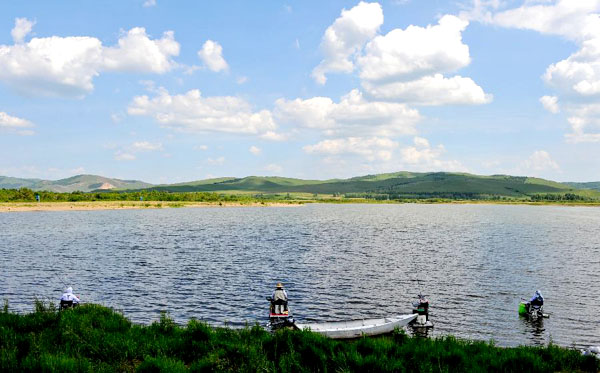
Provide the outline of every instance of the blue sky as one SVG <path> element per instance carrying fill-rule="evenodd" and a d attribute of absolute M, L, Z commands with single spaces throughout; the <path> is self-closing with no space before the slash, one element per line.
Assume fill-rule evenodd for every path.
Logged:
<path fill-rule="evenodd" d="M 600 172 L 600 1 L 533 0 L 515 1 L 489 0 L 441 1 L 400 0 L 376 2 L 338 1 L 213 2 L 146 0 L 92 2 L 42 1 L 0 3 L 0 175 L 56 179 L 84 173 L 162 183 L 170 183 L 224 176 L 268 175 L 320 179 L 400 171 L 451 171 L 538 176 L 560 181 L 598 181 Z"/>

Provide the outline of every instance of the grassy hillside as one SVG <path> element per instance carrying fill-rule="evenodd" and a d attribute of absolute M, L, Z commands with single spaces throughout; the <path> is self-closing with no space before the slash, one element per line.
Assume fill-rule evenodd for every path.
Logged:
<path fill-rule="evenodd" d="M 54 181 L 0 177 L 0 188 L 13 189 L 24 187 L 37 191 L 42 190 L 61 192 L 108 190 L 123 191 L 152 191 L 174 193 L 201 192 L 213 192 L 226 194 L 299 195 L 309 195 L 359 197 L 387 199 L 422 198 L 474 199 L 507 198 L 527 199 L 535 196 L 536 200 L 555 199 L 581 200 L 600 199 L 600 190 L 588 189 L 581 189 L 582 183 L 560 183 L 537 178 L 497 175 L 485 176 L 462 173 L 448 173 L 444 172 L 426 173 L 398 172 L 355 177 L 347 179 L 312 180 L 278 177 L 265 177 L 251 176 L 242 178 L 228 177 L 216 178 L 175 184 L 155 185 L 133 180 L 122 180 L 90 175 L 80 175 L 65 179 Z M 584 183 L 588 187 L 592 187 L 597 183 Z"/>
<path fill-rule="evenodd" d="M 93 175 L 78 175 L 72 177 L 53 181 L 49 180 L 33 179 L 25 179 L 0 176 L 0 188 L 9 189 L 28 188 L 37 191 L 67 192 L 80 191 L 87 192 L 95 190 L 110 189 L 135 189 L 147 188 L 153 185 L 151 184 L 135 180 L 123 180 Z"/>
<path fill-rule="evenodd" d="M 360 194 L 380 194 L 392 196 L 396 198 L 427 197 L 442 197 L 451 198 L 461 195 L 470 198 L 498 196 L 518 198 L 541 194 L 561 194 L 570 193 L 591 198 L 600 197 L 600 192 L 582 191 L 564 184 L 538 178 L 520 177 L 501 175 L 483 176 L 461 173 L 421 173 L 400 172 L 356 177 L 342 180 L 338 179 L 328 180 L 306 180 L 276 177 L 265 177 L 227 178 L 181 184 L 154 186 L 148 189 L 173 192 L 187 192 L 196 191 L 238 193 L 301 193 L 337 195 Z"/>
<path fill-rule="evenodd" d="M 566 182 L 562 184 L 564 184 L 570 187 L 580 189 L 588 189 L 600 191 L 600 182 Z"/>
<path fill-rule="evenodd" d="M 241 329 L 215 328 L 193 319 L 185 325 L 177 325 L 165 315 L 150 325 L 134 324 L 117 312 L 101 306 L 91 304 L 60 312 L 51 307 L 38 302 L 35 313 L 20 315 L 9 312 L 7 306 L 0 313 L 0 372 L 263 372 L 511 372 L 598 372 L 600 361 L 592 356 L 582 356 L 579 351 L 555 346 L 502 348 L 486 342 L 464 341 L 449 337 L 434 339 L 411 337 L 400 331 L 380 338 L 361 338 L 351 341 L 331 340 L 308 331 L 283 331 L 269 333 L 257 325 Z"/>

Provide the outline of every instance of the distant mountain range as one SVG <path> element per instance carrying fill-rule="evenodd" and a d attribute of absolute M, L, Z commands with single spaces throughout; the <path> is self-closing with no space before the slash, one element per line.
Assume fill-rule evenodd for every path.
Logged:
<path fill-rule="evenodd" d="M 151 184 L 135 180 L 122 180 L 93 175 L 78 175 L 72 177 L 53 181 L 49 180 L 16 178 L 0 176 L 0 188 L 9 189 L 17 189 L 23 187 L 38 191 L 43 190 L 55 192 L 67 192 L 80 191 L 87 192 L 95 190 L 122 189 L 140 189 L 153 186 Z"/>
<path fill-rule="evenodd" d="M 0 176 L 0 188 L 11 189 L 25 187 L 34 190 L 45 190 L 57 192 L 108 190 L 151 190 L 175 192 L 219 192 L 242 193 L 295 193 L 328 194 L 350 194 L 355 193 L 392 194 L 400 196 L 438 196 L 463 194 L 467 196 L 479 195 L 516 197 L 535 194 L 560 193 L 572 193 L 594 197 L 600 197 L 600 182 L 584 183 L 562 183 L 536 178 L 501 175 L 484 176 L 462 173 L 435 172 L 431 173 L 398 172 L 357 177 L 346 179 L 311 180 L 277 177 L 262 177 L 252 176 L 241 178 L 228 177 L 173 184 L 155 185 L 135 180 L 123 180 L 91 175 L 79 175 L 55 181 L 36 179 L 24 179 Z"/>

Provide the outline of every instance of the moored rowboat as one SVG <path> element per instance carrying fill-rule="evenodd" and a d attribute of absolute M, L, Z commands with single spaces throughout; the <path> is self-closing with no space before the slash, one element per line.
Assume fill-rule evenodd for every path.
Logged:
<path fill-rule="evenodd" d="M 316 323 L 296 323 L 297 327 L 302 330 L 306 329 L 333 339 L 344 339 L 357 338 L 363 336 L 373 336 L 392 332 L 395 328 L 399 328 L 405 326 L 416 318 L 418 314 L 409 314 L 405 315 L 399 315 L 391 317 L 357 320 Z"/>

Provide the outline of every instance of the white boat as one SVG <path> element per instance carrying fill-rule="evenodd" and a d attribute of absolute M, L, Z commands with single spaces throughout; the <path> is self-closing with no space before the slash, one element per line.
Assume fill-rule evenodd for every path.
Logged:
<path fill-rule="evenodd" d="M 357 320 L 316 323 L 296 323 L 297 327 L 302 330 L 308 330 L 328 337 L 334 339 L 346 339 L 357 338 L 363 336 L 373 336 L 392 332 L 395 328 L 399 328 L 405 326 L 416 318 L 418 314 L 407 314 L 405 315 L 399 315 L 391 317 Z"/>

